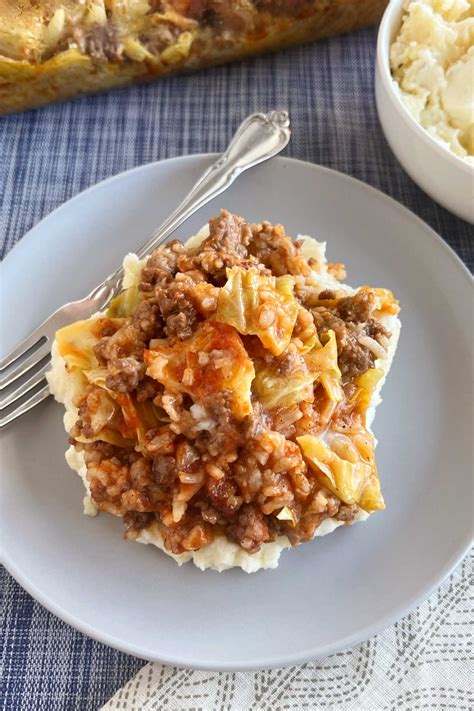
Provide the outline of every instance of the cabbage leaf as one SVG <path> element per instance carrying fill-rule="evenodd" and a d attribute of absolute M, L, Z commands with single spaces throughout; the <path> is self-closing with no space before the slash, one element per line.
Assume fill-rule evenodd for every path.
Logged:
<path fill-rule="evenodd" d="M 106 380 L 108 373 L 107 367 L 100 367 L 83 372 L 89 382 L 103 389 L 111 400 L 120 408 L 122 416 L 121 421 L 117 423 L 117 427 L 123 437 L 129 439 L 136 435 L 140 445 L 144 440 L 144 436 L 147 431 L 163 424 L 163 421 L 168 421 L 168 418 L 164 418 L 160 409 L 150 400 L 139 402 L 133 394 L 127 393 L 122 393 L 111 390 L 106 387 Z M 108 438 L 103 441 L 110 441 Z M 104 439 L 101 435 L 100 439 Z"/>
<path fill-rule="evenodd" d="M 211 395 L 226 392 L 229 398 L 229 405 L 235 417 L 241 419 L 252 413 L 251 396 L 251 385 L 255 375 L 254 366 L 245 349 L 238 333 L 232 326 L 210 320 L 202 322 L 192 336 L 184 341 L 171 344 L 165 339 L 158 342 L 153 350 L 145 350 L 144 359 L 147 366 L 147 375 L 162 383 L 167 391 L 177 393 L 185 393 L 191 396 L 194 402 L 206 407 L 206 401 Z"/>
<path fill-rule="evenodd" d="M 92 330 L 92 319 L 78 321 L 63 328 L 57 331 L 56 336 L 56 341 L 59 352 L 66 362 L 68 368 L 77 368 L 81 370 L 87 370 L 97 366 L 97 360 L 94 353 L 93 348 L 99 340 Z"/>
<path fill-rule="evenodd" d="M 124 324 L 124 319 L 109 318 L 105 317 L 103 318 L 92 318 L 85 320 L 77 321 L 57 331 L 55 336 L 58 349 L 60 354 L 66 362 L 68 368 L 77 368 L 83 371 L 92 369 L 98 367 L 98 362 L 93 349 L 99 340 L 102 327 L 111 323 L 118 327 Z"/>
<path fill-rule="evenodd" d="M 99 385 L 98 384 L 94 394 L 94 408 L 89 410 L 90 424 L 94 432 L 93 436 L 88 437 L 83 434 L 76 435 L 75 440 L 82 443 L 87 443 L 97 441 L 102 441 L 120 447 L 133 447 L 135 439 L 135 429 L 127 426 L 121 405 L 117 400 L 114 393 Z M 107 373 L 106 369 L 96 369 L 96 371 L 103 370 Z M 86 373 L 86 377 L 90 374 Z"/>
<path fill-rule="evenodd" d="M 253 383 L 253 389 L 263 406 L 269 409 L 277 407 L 289 407 L 300 402 L 312 402 L 314 398 L 314 386 L 315 382 L 321 382 L 329 399 L 336 404 L 343 398 L 343 391 L 340 383 L 341 375 L 337 362 L 337 346 L 334 331 L 329 331 L 324 337 L 328 339 L 324 347 L 319 343 L 308 353 L 294 353 L 295 364 L 290 374 L 279 373 L 274 364 L 267 364 L 263 361 L 257 361 L 255 379 Z"/>
<path fill-rule="evenodd" d="M 364 430 L 353 438 L 333 433 L 327 436 L 328 442 L 324 441 L 320 438 L 310 435 L 297 436 L 297 441 L 307 462 L 323 481 L 324 485 L 346 504 L 356 504 L 368 512 L 384 508 L 384 504 L 374 460 L 374 442 L 369 433 Z"/>
<path fill-rule="evenodd" d="M 304 356 L 308 368 L 322 384 L 330 401 L 336 403 L 344 399 L 344 394 L 341 383 L 341 372 L 338 366 L 338 357 L 336 337 L 334 331 L 330 330 L 322 337 L 328 339 L 323 347 L 316 347 Z"/>
<path fill-rule="evenodd" d="M 277 407 L 289 407 L 300 402 L 312 402 L 314 398 L 313 388 L 314 378 L 313 374 L 308 371 L 303 360 L 302 367 L 296 372 L 292 373 L 290 377 L 279 373 L 269 366 L 257 367 L 255 379 L 253 383 L 253 389 L 262 405 L 266 408 L 271 409 Z"/>
<path fill-rule="evenodd" d="M 293 294 L 294 281 L 291 276 L 274 277 L 263 274 L 255 268 L 244 269 L 240 267 L 233 267 L 227 270 L 227 282 L 219 291 L 216 317 L 217 321 L 231 325 L 242 335 L 256 335 L 265 347 L 274 355 L 280 355 L 289 344 L 300 306 Z"/>
<path fill-rule="evenodd" d="M 374 318 L 379 318 L 384 315 L 394 315 L 398 314 L 400 310 L 398 301 L 389 289 L 366 286 L 362 286 L 358 291 L 359 294 L 364 293 L 368 293 L 373 300 L 374 309 L 373 314 Z"/>
<path fill-rule="evenodd" d="M 107 316 L 113 318 L 130 318 L 135 312 L 141 299 L 141 292 L 139 291 L 137 286 L 131 286 L 123 291 L 111 301 L 107 312 Z"/>
<path fill-rule="evenodd" d="M 294 527 L 298 523 L 294 511 L 289 506 L 284 506 L 276 516 L 277 519 L 281 521 L 286 521 L 290 522 L 290 525 Z"/>
<path fill-rule="evenodd" d="M 356 390 L 351 400 L 354 404 L 354 410 L 360 413 L 365 413 L 368 408 L 373 404 L 374 394 L 380 381 L 384 375 L 384 370 L 381 368 L 371 368 L 357 378 L 355 382 L 356 386 Z"/>
<path fill-rule="evenodd" d="M 109 372 L 107 368 L 99 365 L 93 349 L 99 339 L 102 327 L 111 322 L 118 327 L 127 322 L 125 318 L 94 318 L 76 322 L 59 330 L 56 334 L 58 348 L 69 369 L 80 370 L 88 383 L 97 387 L 96 397 L 97 401 L 96 410 L 90 414 L 92 427 L 96 434 L 91 439 L 83 435 L 76 436 L 76 440 L 84 443 L 99 440 L 122 447 L 132 447 L 137 436 L 140 444 L 147 430 L 162 424 L 163 419 L 158 408 L 150 401 L 138 403 L 133 395 L 126 393 L 118 393 L 107 388 L 106 381 Z"/>

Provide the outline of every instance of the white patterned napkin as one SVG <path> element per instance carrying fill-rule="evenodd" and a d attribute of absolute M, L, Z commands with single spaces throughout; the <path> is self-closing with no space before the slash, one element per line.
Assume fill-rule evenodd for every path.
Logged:
<path fill-rule="evenodd" d="M 308 663 L 300 666 L 269 671 L 240 673 L 225 673 L 197 671 L 168 667 L 155 663 L 148 664 L 103 707 L 101 711 L 295 711 L 301 709 L 332 709 L 340 711 L 425 710 L 442 710 L 469 711 L 474 708 L 473 673 L 473 557 L 467 556 L 439 590 L 410 615 L 374 638 L 351 649 L 328 658 L 322 663 Z"/>

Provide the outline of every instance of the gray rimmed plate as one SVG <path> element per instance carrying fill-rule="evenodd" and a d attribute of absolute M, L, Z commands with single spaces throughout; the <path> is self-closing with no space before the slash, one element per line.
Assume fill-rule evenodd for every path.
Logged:
<path fill-rule="evenodd" d="M 403 327 L 399 348 L 375 422 L 379 468 L 387 508 L 366 521 L 283 553 L 278 568 L 249 575 L 238 570 L 204 573 L 189 564 L 181 568 L 155 548 L 123 542 L 121 521 L 105 514 L 93 519 L 82 515 L 82 482 L 65 465 L 66 436 L 62 428 L 62 408 L 50 400 L 2 433 L 2 547 L 5 566 L 34 597 L 69 624 L 103 642 L 146 659 L 195 668 L 241 670 L 284 666 L 326 656 L 372 636 L 420 603 L 445 577 L 466 552 L 472 538 L 471 381 L 472 346 L 469 331 L 472 291 L 471 277 L 456 256 L 432 230 L 402 206 L 361 182 L 330 170 L 286 158 L 278 158 L 247 173 L 227 193 L 200 211 L 176 235 L 185 239 L 223 206 L 254 221 L 283 222 L 290 234 L 309 234 L 328 243 L 329 259 L 346 263 L 349 283 L 378 285 L 392 289 L 400 300 Z M 29 232 L 2 263 L 3 344 L 6 351 L 61 303 L 84 295 L 149 235 L 179 201 L 214 156 L 191 156 L 143 166 L 96 185 L 60 207 Z"/>

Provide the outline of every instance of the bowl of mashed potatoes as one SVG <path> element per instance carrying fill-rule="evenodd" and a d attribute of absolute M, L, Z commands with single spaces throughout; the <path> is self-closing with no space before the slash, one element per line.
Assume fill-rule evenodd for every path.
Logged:
<path fill-rule="evenodd" d="M 474 224 L 474 0 L 392 0 L 385 13 L 379 30 L 376 72 L 376 98 L 378 113 L 384 133 L 394 153 L 411 178 L 436 201 L 460 217 Z"/>

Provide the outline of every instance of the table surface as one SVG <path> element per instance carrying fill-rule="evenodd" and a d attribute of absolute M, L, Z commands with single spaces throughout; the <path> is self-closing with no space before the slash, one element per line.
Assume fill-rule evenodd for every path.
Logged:
<path fill-rule="evenodd" d="M 80 191 L 112 175 L 144 163 L 186 154 L 223 151 L 236 125 L 249 113 L 284 107 L 290 111 L 293 134 L 285 154 L 332 168 L 365 181 L 401 202 L 435 229 L 472 270 L 474 259 L 472 228 L 434 203 L 401 169 L 382 135 L 375 110 L 373 82 L 376 30 L 370 29 L 346 36 L 185 76 L 168 78 L 145 86 L 134 87 L 0 119 L 0 183 L 1 187 L 0 239 L 1 257 L 42 217 Z M 2 569 L 2 627 L 4 639 L 1 655 L 1 695 L 4 709 L 96 709 L 144 665 L 142 660 L 120 653 L 88 638 L 53 616 L 34 600 Z"/>

